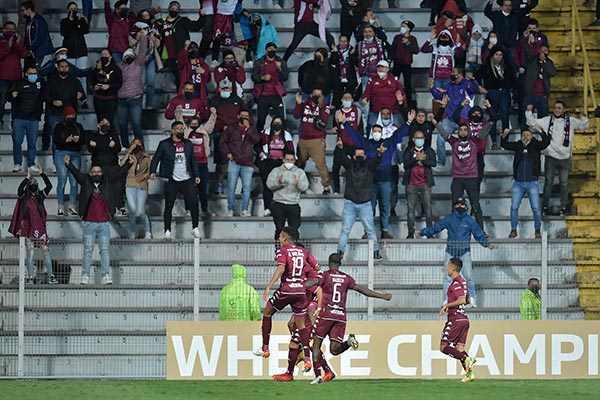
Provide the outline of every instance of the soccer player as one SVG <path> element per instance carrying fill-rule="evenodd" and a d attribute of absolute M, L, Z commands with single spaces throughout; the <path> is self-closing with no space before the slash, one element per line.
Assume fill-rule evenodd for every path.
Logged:
<path fill-rule="evenodd" d="M 448 314 L 446 325 L 445 324 L 440 343 L 440 351 L 447 355 L 460 361 L 466 373 L 461 382 L 469 382 L 474 380 L 475 378 L 472 368 L 476 361 L 475 357 L 470 357 L 465 350 L 465 346 L 469 328 L 469 320 L 465 313 L 465 307 L 470 301 L 466 283 L 460 272 L 462 268 L 462 262 L 460 258 L 455 257 L 450 259 L 447 265 L 447 272 L 452 281 L 447 291 L 448 297 L 448 303 L 444 304 L 440 311 L 440 315 Z M 315 370 L 317 365 L 315 362 Z"/>
<path fill-rule="evenodd" d="M 318 263 L 314 257 L 304 248 L 295 244 L 299 237 L 297 229 L 288 226 L 282 229 L 279 238 L 281 247 L 277 252 L 277 268 L 263 293 L 263 300 L 269 300 L 263 312 L 262 327 L 263 346 L 261 350 L 255 351 L 256 355 L 266 358 L 270 357 L 269 343 L 272 326 L 272 316 L 275 312 L 283 310 L 286 306 L 290 305 L 292 309 L 294 324 L 297 328 L 300 342 L 304 350 L 304 368 L 309 371 L 312 367 L 310 357 L 309 340 L 310 332 L 306 325 L 305 321 L 307 310 L 307 299 L 305 285 L 310 269 L 315 270 Z M 270 288 L 281 278 L 280 286 L 269 299 Z M 290 374 L 282 379 L 277 379 L 275 375 L 273 379 L 290 381 L 294 377 Z"/>
<path fill-rule="evenodd" d="M 314 369 L 316 377 L 310 384 L 318 384 L 332 380 L 335 376 L 322 355 L 321 346 L 323 340 L 327 335 L 330 339 L 330 351 L 334 356 L 342 353 L 350 348 L 354 350 L 358 348 L 359 344 L 354 334 L 349 334 L 348 340 L 343 341 L 346 327 L 346 302 L 348 290 L 352 289 L 368 297 L 380 298 L 388 301 L 392 298 L 392 294 L 382 294 L 356 284 L 353 277 L 339 270 L 343 256 L 337 253 L 333 253 L 329 257 L 328 264 L 329 270 L 323 273 L 320 278 L 309 280 L 306 284 L 307 288 L 318 285 L 322 290 L 322 301 L 318 303 L 317 309 L 320 313 L 315 328 L 315 336 L 312 347 Z M 324 376 L 320 375 L 323 368 Z"/>

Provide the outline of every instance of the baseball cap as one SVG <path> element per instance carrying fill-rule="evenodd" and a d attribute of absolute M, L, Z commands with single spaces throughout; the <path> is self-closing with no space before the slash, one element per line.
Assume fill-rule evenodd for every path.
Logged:
<path fill-rule="evenodd" d="M 377 66 L 383 66 L 387 68 L 389 68 L 389 63 L 385 60 L 380 60 L 377 64 Z"/>
<path fill-rule="evenodd" d="M 231 89 L 232 88 L 232 84 L 230 80 L 227 78 L 225 78 L 219 82 L 219 89 L 223 89 L 227 88 Z"/>
<path fill-rule="evenodd" d="M 467 206 L 467 202 L 465 198 L 461 197 L 460 197 L 455 201 L 454 205 L 459 204 Z"/>
<path fill-rule="evenodd" d="M 76 114 L 76 111 L 74 107 L 70 106 L 65 106 L 62 113 L 63 117 L 67 117 L 65 116 Z"/>

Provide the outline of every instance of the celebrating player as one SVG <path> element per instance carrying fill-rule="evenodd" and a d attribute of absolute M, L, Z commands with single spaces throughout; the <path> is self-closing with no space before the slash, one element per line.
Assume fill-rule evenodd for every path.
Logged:
<path fill-rule="evenodd" d="M 466 283 L 460 272 L 462 268 L 462 261 L 458 258 L 451 258 L 447 266 L 447 271 L 448 275 L 452 280 L 447 292 L 448 298 L 448 303 L 444 304 L 440 311 L 440 315 L 448 314 L 447 321 L 444 327 L 440 344 L 440 351 L 453 358 L 460 360 L 465 372 L 462 382 L 474 381 L 475 377 L 472 368 L 476 361 L 475 357 L 470 357 L 464 349 L 470 324 L 468 318 L 465 314 L 465 305 L 469 303 L 470 299 L 468 292 Z"/>
<path fill-rule="evenodd" d="M 306 284 L 307 289 L 318 284 L 322 290 L 322 302 L 318 304 L 317 311 L 320 311 L 319 317 L 316 323 L 316 332 L 312 347 L 314 369 L 316 377 L 310 384 L 318 384 L 332 380 L 335 376 L 322 355 L 321 346 L 323 339 L 328 335 L 330 339 L 330 351 L 334 356 L 342 353 L 350 348 L 357 349 L 359 344 L 354 335 L 350 333 L 347 341 L 343 341 L 346 327 L 346 302 L 348 289 L 352 289 L 368 297 L 380 298 L 388 301 L 392 298 L 392 294 L 382 294 L 356 284 L 354 278 L 338 269 L 341 264 L 342 256 L 336 252 L 329 256 L 328 264 L 329 270 L 323 273 L 320 278 L 309 280 Z M 320 375 L 323 368 L 324 376 Z"/>

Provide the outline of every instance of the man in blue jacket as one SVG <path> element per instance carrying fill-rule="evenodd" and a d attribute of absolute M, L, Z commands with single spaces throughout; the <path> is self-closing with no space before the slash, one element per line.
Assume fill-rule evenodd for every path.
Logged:
<path fill-rule="evenodd" d="M 150 166 L 150 179 L 156 179 L 156 173 L 159 162 L 160 168 L 159 174 L 160 178 L 166 180 L 164 187 L 165 202 L 164 219 L 164 240 L 172 240 L 171 225 L 172 211 L 177 194 L 182 192 L 186 205 L 190 210 L 192 221 L 192 236 L 200 238 L 200 232 L 198 227 L 199 215 L 199 206 L 196 185 L 200 184 L 200 176 L 198 166 L 194 158 L 194 152 L 192 142 L 183 138 L 185 126 L 183 122 L 177 121 L 171 124 L 171 137 L 160 141 Z"/>
<path fill-rule="evenodd" d="M 415 231 L 416 236 L 431 236 L 440 232 L 445 229 L 447 230 L 447 242 L 445 262 L 445 266 L 452 257 L 460 258 L 463 263 L 461 273 L 467 282 L 468 292 L 471 299 L 471 306 L 476 308 L 475 285 L 472 279 L 472 263 L 470 251 L 470 245 L 471 235 L 483 246 L 492 250 L 496 246 L 489 242 L 484 232 L 472 217 L 467 212 L 467 201 L 460 196 L 454 204 L 454 211 L 433 226 L 420 230 Z M 444 305 L 447 301 L 447 293 L 451 280 L 447 278 L 444 283 Z"/>
<path fill-rule="evenodd" d="M 36 12 L 34 4 L 30 1 L 27 1 L 21 4 L 20 12 L 24 16 L 26 23 L 26 28 L 25 43 L 30 49 L 38 67 L 42 65 L 45 56 L 53 54 L 54 50 L 48 27 L 47 21 L 42 16 Z"/>

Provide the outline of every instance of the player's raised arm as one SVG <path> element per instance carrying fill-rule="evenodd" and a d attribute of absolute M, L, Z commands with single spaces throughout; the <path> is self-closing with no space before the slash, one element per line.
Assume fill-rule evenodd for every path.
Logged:
<path fill-rule="evenodd" d="M 354 286 L 353 290 L 357 291 L 365 296 L 370 297 L 382 299 L 387 301 L 391 300 L 392 296 L 391 294 L 385 294 L 377 292 L 357 284 L 357 285 Z"/>
<path fill-rule="evenodd" d="M 282 276 L 285 269 L 285 266 L 282 264 L 278 264 L 276 269 L 272 277 L 264 291 L 263 296 L 263 300 L 267 300 L 269 296 L 269 293 L 271 288 L 277 281 L 281 279 L 281 275 Z"/>

